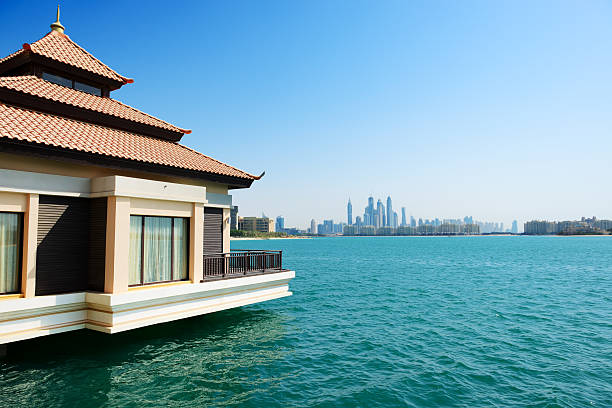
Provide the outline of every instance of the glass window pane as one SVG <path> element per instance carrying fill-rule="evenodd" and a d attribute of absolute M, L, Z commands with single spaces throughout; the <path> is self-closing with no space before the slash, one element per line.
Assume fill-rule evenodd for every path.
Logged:
<path fill-rule="evenodd" d="M 156 217 L 145 217 L 144 240 L 144 283 L 167 281 L 171 280 L 171 252 L 172 218 Z"/>
<path fill-rule="evenodd" d="M 174 280 L 188 279 L 188 243 L 189 219 L 185 218 L 174 218 L 174 230 L 173 253 L 173 262 Z"/>
<path fill-rule="evenodd" d="M 72 88 L 72 80 L 56 75 L 45 72 L 43 72 L 42 77 L 43 79 L 56 84 L 70 88 Z"/>
<path fill-rule="evenodd" d="M 130 216 L 130 238 L 129 261 L 129 285 L 141 284 L 142 247 L 142 216 Z"/>
<path fill-rule="evenodd" d="M 14 293 L 19 291 L 19 279 L 20 277 L 19 270 L 21 258 L 21 252 L 22 240 L 21 236 L 22 230 L 21 214 L 17 213 L 0 213 L 0 293 Z"/>
<path fill-rule="evenodd" d="M 101 96 L 101 89 L 96 87 L 91 86 L 77 81 L 75 81 L 74 84 L 74 89 L 82 91 L 93 95 L 100 96 Z"/>

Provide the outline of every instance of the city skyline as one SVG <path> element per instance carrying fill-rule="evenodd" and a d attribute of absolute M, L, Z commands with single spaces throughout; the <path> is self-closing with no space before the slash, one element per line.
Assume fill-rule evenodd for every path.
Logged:
<path fill-rule="evenodd" d="M 381 199 L 376 199 L 376 205 L 374 205 L 375 198 L 371 195 L 367 198 L 364 212 L 360 215 L 356 215 L 353 219 L 353 209 L 352 200 L 349 198 L 345 208 L 345 217 L 344 221 L 331 217 L 311 218 L 306 226 L 290 223 L 285 226 L 285 218 L 282 214 L 275 217 L 276 231 L 287 229 L 305 231 L 310 233 L 329 234 L 342 232 L 342 226 L 370 226 L 376 229 L 386 227 L 394 229 L 401 227 L 419 227 L 423 225 L 439 226 L 445 224 L 467 225 L 471 224 L 478 225 L 482 233 L 508 232 L 513 233 L 521 233 L 523 224 L 519 224 L 518 220 L 513 220 L 509 223 L 497 221 L 479 220 L 472 216 L 452 217 L 422 217 L 411 214 L 407 217 L 406 206 L 401 206 L 401 223 L 398 213 L 393 210 L 393 200 L 389 194 L 386 200 L 387 206 L 383 204 Z M 262 217 L 269 218 L 262 211 Z M 389 219 L 392 213 L 391 222 Z"/>

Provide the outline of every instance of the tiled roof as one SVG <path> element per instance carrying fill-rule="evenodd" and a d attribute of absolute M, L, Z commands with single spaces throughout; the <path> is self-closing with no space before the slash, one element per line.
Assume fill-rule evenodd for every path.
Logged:
<path fill-rule="evenodd" d="M 108 97 L 103 97 L 97 96 L 55 84 L 34 76 L 17 76 L 13 77 L 0 77 L 0 88 L 4 88 L 35 96 L 49 100 L 105 114 L 175 132 L 185 133 L 190 134 L 190 130 L 182 129 L 168 123 Z"/>
<path fill-rule="evenodd" d="M 177 143 L 110 128 L 8 105 L 0 103 L 0 139 L 10 139 L 57 147 L 65 149 L 142 162 L 251 180 L 258 178 Z"/>
<path fill-rule="evenodd" d="M 28 51 L 87 71 L 104 77 L 124 83 L 130 83 L 134 81 L 119 74 L 101 62 L 78 45 L 65 34 L 55 31 L 51 31 L 41 39 L 30 44 L 24 43 L 22 49 L 0 60 L 0 63 L 15 57 Z"/>

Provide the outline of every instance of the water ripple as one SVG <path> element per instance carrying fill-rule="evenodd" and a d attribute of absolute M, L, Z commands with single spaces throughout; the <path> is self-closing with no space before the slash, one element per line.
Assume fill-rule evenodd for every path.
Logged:
<path fill-rule="evenodd" d="M 545 407 L 612 406 L 612 238 L 475 237 L 457 238 L 343 238 L 290 241 L 248 242 L 246 246 L 284 250 L 284 262 L 299 271 L 292 285 L 293 297 L 110 336 L 92 332 L 78 332 L 27 341 L 10 347 L 10 359 L 0 362 L 0 399 L 4 406 L 192 407 L 197 406 L 286 407 L 423 407 L 442 406 L 465 407 L 499 407 L 520 406 Z"/>

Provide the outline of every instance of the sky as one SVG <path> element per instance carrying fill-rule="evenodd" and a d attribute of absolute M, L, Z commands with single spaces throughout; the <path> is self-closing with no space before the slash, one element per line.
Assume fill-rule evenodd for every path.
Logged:
<path fill-rule="evenodd" d="M 61 20 L 68 36 L 119 73 L 136 81 L 111 94 L 114 98 L 194 132 L 181 140 L 188 146 L 251 173 L 267 173 L 249 189 L 232 191 L 234 204 L 240 207 L 240 215 L 284 215 L 286 226 L 306 227 L 312 219 L 346 221 L 346 202 L 351 197 L 354 216 L 362 214 L 369 194 L 384 201 L 390 194 L 395 209 L 405 206 L 407 214 L 420 218 L 457 218 L 470 215 L 479 220 L 521 224 L 532 219 L 575 219 L 585 215 L 612 219 L 612 5 L 611 1 L 306 1 L 129 1 L 61 1 Z M 0 41 L 1 57 L 47 34 L 58 1 L 0 1 L 3 31 Z"/>

